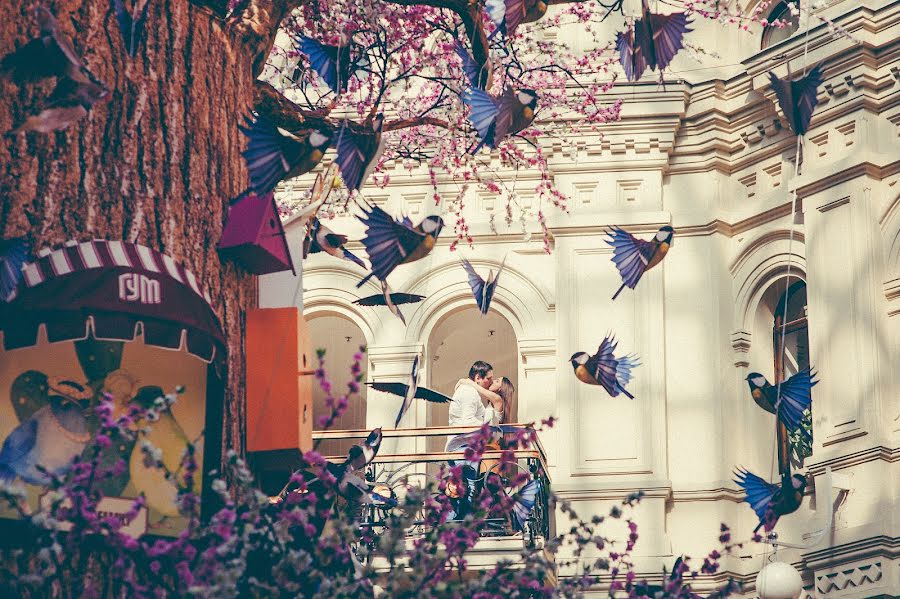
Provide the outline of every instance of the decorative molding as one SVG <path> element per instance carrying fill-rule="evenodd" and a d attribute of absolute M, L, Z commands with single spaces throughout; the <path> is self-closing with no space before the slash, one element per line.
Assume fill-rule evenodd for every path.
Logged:
<path fill-rule="evenodd" d="M 850 202 L 850 198 L 851 197 L 847 196 L 840 199 L 829 202 L 820 206 L 816 207 L 818 211 L 823 213 L 834 209 L 847 204 Z"/>
<path fill-rule="evenodd" d="M 740 329 L 733 332 L 731 336 L 731 341 L 734 352 L 734 365 L 739 368 L 749 367 L 749 352 L 751 345 L 751 332 Z"/>
<path fill-rule="evenodd" d="M 883 574 L 881 561 L 876 561 L 868 564 L 848 569 L 841 569 L 836 572 L 820 575 L 816 574 L 816 581 L 815 586 L 819 599 L 826 599 L 830 596 L 841 596 L 832 594 L 837 591 L 845 592 L 851 592 L 863 587 L 872 586 L 881 581 Z"/>

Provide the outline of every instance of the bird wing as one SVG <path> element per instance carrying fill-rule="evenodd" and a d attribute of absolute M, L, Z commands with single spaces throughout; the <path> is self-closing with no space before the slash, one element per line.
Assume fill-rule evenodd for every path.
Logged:
<path fill-rule="evenodd" d="M 821 63 L 810 70 L 806 77 L 790 83 L 792 99 L 794 103 L 796 131 L 799 135 L 804 135 L 808 130 L 813 112 L 818 102 L 817 93 L 818 87 L 823 83 Z"/>
<path fill-rule="evenodd" d="M 443 394 L 425 387 L 418 386 L 414 397 L 422 399 L 430 402 L 437 403 L 451 403 L 451 398 Z"/>
<path fill-rule="evenodd" d="M 487 311 L 485 299 L 485 281 L 479 276 L 471 265 L 466 259 L 461 259 L 462 265 L 467 274 L 469 284 L 475 298 L 477 304 L 482 314 L 486 313 Z"/>
<path fill-rule="evenodd" d="M 333 91 L 340 92 L 340 84 L 338 72 L 340 52 L 340 48 L 333 46 L 327 45 L 306 36 L 301 35 L 297 39 L 300 45 L 300 49 L 308 58 L 312 68 Z"/>
<path fill-rule="evenodd" d="M 345 248 L 342 247 L 341 250 L 342 250 L 343 258 L 355 263 L 364 269 L 367 269 L 365 262 L 360 258 Z"/>
<path fill-rule="evenodd" d="M 491 95 L 481 89 L 469 88 L 464 91 L 461 97 L 463 102 L 470 108 L 469 118 L 479 137 L 486 144 L 493 149 L 496 137 L 492 136 L 491 129 L 494 125 L 500 110 L 498 103 Z"/>
<path fill-rule="evenodd" d="M 504 19 L 506 28 L 507 35 L 512 35 L 524 18 L 526 13 L 526 9 L 524 0 L 505 0 L 505 15 Z"/>
<path fill-rule="evenodd" d="M 454 49 L 456 53 L 460 58 L 462 63 L 462 69 L 470 85 L 475 88 L 479 88 L 483 87 L 479 83 L 479 77 L 481 70 L 465 48 L 457 41 L 454 45 Z"/>
<path fill-rule="evenodd" d="M 496 274 L 492 276 L 490 274 L 485 284 L 484 297 L 484 306 L 483 310 L 485 314 L 488 310 L 497 287 L 499 278 L 505 266 L 505 256 Z M 471 284 L 471 277 L 470 282 Z"/>
<path fill-rule="evenodd" d="M 518 531 L 523 530 L 524 526 L 534 507 L 540 487 L 540 480 L 534 479 L 521 488 L 513 497 L 514 501 L 511 512 L 513 520 L 514 529 Z"/>
<path fill-rule="evenodd" d="M 633 355 L 617 358 L 616 378 L 618 383 L 622 388 L 630 382 L 632 376 L 631 370 L 640 365 L 639 360 Z"/>
<path fill-rule="evenodd" d="M 250 176 L 252 189 L 258 195 L 264 195 L 274 190 L 279 181 L 291 170 L 292 165 L 288 157 L 300 155 L 305 146 L 300 136 L 308 137 L 308 131 L 299 134 L 297 138 L 288 137 L 280 133 L 273 123 L 261 115 L 257 115 L 255 119 L 245 116 L 245 126 L 239 126 L 240 131 L 249 138 L 247 148 L 242 154 L 246 161 Z"/>
<path fill-rule="evenodd" d="M 798 133 L 799 128 L 796 117 L 796 113 L 794 109 L 793 91 L 789 80 L 784 80 L 780 79 L 773 73 L 769 71 L 769 77 L 772 88 L 775 93 L 779 105 L 792 131 Z"/>
<path fill-rule="evenodd" d="M 514 90 L 510 87 L 507 87 L 504 92 L 498 99 L 499 109 L 495 121 L 494 136 L 493 136 L 495 144 L 507 137 L 518 132 L 514 127 L 515 116 L 522 113 L 523 105 L 519 101 Z"/>
<path fill-rule="evenodd" d="M 17 288 L 23 276 L 22 269 L 29 258 L 28 243 L 22 238 L 14 238 L 12 239 L 0 240 L 0 301 L 10 301 L 15 297 Z"/>
<path fill-rule="evenodd" d="M 371 261 L 373 274 L 380 279 L 385 279 L 402 260 L 412 251 L 420 245 L 425 238 L 425 234 L 392 218 L 389 214 L 376 205 L 360 204 L 365 216 L 358 217 L 367 226 L 366 235 L 362 240 Z"/>
<path fill-rule="evenodd" d="M 0 464 L 12 465 L 22 459 L 34 448 L 37 437 L 38 422 L 36 418 L 30 418 L 12 431 L 6 438 L 0 451 Z"/>
<path fill-rule="evenodd" d="M 624 69 L 627 81 L 634 81 L 640 78 L 647 67 L 646 57 L 641 47 L 634 43 L 634 29 L 630 29 L 618 33 L 616 42 L 618 51 L 620 56 L 620 61 Z"/>
<path fill-rule="evenodd" d="M 376 156 L 380 140 L 374 130 L 370 133 L 357 133 L 351 130 L 346 120 L 338 136 L 336 161 L 339 166 L 343 180 L 349 190 L 358 190 L 364 182 L 366 169 Z"/>
<path fill-rule="evenodd" d="M 395 304 L 400 305 L 410 303 L 418 303 L 425 299 L 425 296 L 400 292 L 389 293 L 391 301 Z M 374 295 L 368 296 L 355 301 L 352 303 L 362 306 L 382 306 L 386 304 L 384 294 L 380 293 Z"/>
<path fill-rule="evenodd" d="M 683 49 L 683 37 L 688 31 L 687 15 L 682 12 L 676 12 L 669 14 L 649 14 L 650 27 L 652 31 L 652 43 L 658 69 L 665 69 L 679 50 Z"/>
<path fill-rule="evenodd" d="M 405 397 L 407 393 L 408 387 L 406 384 L 398 382 L 367 382 L 366 384 L 376 390 L 398 396 Z"/>
<path fill-rule="evenodd" d="M 617 343 L 612 337 L 606 337 L 600 345 L 596 354 L 590 357 L 585 366 L 594 377 L 606 390 L 613 397 L 617 396 L 620 392 L 616 384 L 618 363 L 613 353 L 616 347 Z"/>
<path fill-rule="evenodd" d="M 811 388 L 818 382 L 813 379 L 815 375 L 809 368 L 797 373 L 781 384 L 780 391 L 780 396 L 775 406 L 779 418 L 792 433 L 799 427 L 804 412 L 811 406 Z"/>
<path fill-rule="evenodd" d="M 348 455 L 344 463 L 348 470 L 357 470 L 365 466 L 368 462 L 365 449 L 362 445 L 356 444 L 351 447 L 348 452 Z"/>
<path fill-rule="evenodd" d="M 738 469 L 735 473 L 735 483 L 745 491 L 746 496 L 744 501 L 748 502 L 760 520 L 763 520 L 775 494 L 779 491 L 779 486 L 767 482 L 760 477 L 744 469 Z"/>
<path fill-rule="evenodd" d="M 113 0 L 113 7 L 125 48 L 126 52 L 131 56 L 131 43 L 133 24 L 132 16 L 125 6 L 123 0 Z"/>
<path fill-rule="evenodd" d="M 634 288 L 645 271 L 657 248 L 654 243 L 639 239 L 620 228 L 612 228 L 611 237 L 605 241 L 613 247 L 613 261 L 619 271 L 624 283 L 630 288 Z"/>
<path fill-rule="evenodd" d="M 14 135 L 24 131 L 36 131 L 42 133 L 47 133 L 58 130 L 64 129 L 78 120 L 85 117 L 89 112 L 80 104 L 79 105 L 48 108 L 43 109 L 39 114 L 28 117 L 23 124 L 9 132 Z"/>

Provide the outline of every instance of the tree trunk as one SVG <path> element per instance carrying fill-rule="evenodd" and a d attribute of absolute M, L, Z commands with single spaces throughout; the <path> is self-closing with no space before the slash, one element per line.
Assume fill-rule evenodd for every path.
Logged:
<path fill-rule="evenodd" d="M 111 96 L 66 130 L 45 134 L 30 132 L 0 139 L 0 237 L 25 236 L 36 250 L 74 239 L 81 241 L 94 238 L 137 242 L 164 252 L 191 269 L 209 291 L 226 335 L 229 351 L 222 447 L 244 451 L 244 311 L 256 303 L 255 280 L 231 263 L 221 261 L 216 251 L 230 199 L 247 187 L 247 176 L 240 153 L 244 144 L 235 120 L 253 105 L 252 57 L 244 44 L 211 10 L 180 0 L 149 0 L 146 34 L 134 59 L 127 56 L 110 0 L 59 0 L 46 4 L 83 58 L 84 65 L 111 89 Z M 19 85 L 0 80 L 0 136 L 40 110 L 55 81 Z M 16 0 L 0 0 L 0 57 L 14 50 L 38 33 L 33 3 Z"/>

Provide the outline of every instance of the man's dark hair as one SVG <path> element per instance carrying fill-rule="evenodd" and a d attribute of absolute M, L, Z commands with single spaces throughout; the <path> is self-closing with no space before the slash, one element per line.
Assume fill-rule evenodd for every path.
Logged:
<path fill-rule="evenodd" d="M 484 361 L 479 360 L 473 363 L 470 369 L 469 374 L 469 379 L 474 381 L 477 375 L 483 378 L 494 368 L 490 364 Z"/>

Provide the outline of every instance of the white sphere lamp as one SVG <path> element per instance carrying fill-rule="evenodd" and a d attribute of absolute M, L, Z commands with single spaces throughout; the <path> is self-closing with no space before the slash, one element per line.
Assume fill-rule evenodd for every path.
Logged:
<path fill-rule="evenodd" d="M 789 564 L 777 561 L 769 563 L 761 569 L 756 578 L 756 588 L 760 599 L 798 599 L 802 591 L 802 579 L 798 571 Z"/>

